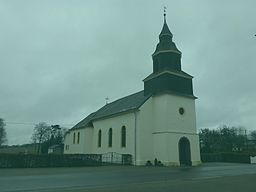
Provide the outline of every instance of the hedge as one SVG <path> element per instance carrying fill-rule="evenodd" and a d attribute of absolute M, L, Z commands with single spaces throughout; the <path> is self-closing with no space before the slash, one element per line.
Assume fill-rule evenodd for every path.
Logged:
<path fill-rule="evenodd" d="M 221 153 L 201 153 L 201 158 L 202 162 L 224 162 L 241 163 L 250 163 L 250 156 L 255 156 L 256 154 L 246 153 L 241 153 L 227 152 L 223 152 Z"/>
<path fill-rule="evenodd" d="M 0 168 L 24 168 L 45 167 L 60 167 L 81 166 L 94 166 L 101 165 L 101 155 L 97 154 L 81 155 L 50 155 L 35 155 L 13 154 L 0 154 Z"/>

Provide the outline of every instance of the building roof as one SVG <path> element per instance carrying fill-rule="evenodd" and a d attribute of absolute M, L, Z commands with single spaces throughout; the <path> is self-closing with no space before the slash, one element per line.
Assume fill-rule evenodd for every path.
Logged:
<path fill-rule="evenodd" d="M 191 79 L 194 77 L 185 72 L 181 70 L 182 71 L 174 70 L 164 70 L 166 71 L 162 71 L 157 73 L 152 73 L 143 80 L 143 81 L 147 81 L 147 80 L 157 77 L 162 74 L 167 73 L 175 74 L 175 75 L 184 77 L 190 79 Z"/>
<path fill-rule="evenodd" d="M 170 30 L 168 26 L 166 21 L 166 17 L 164 15 L 164 24 L 161 31 L 159 35 L 159 37 L 164 35 L 168 35 L 172 37 L 173 35 Z"/>
<path fill-rule="evenodd" d="M 144 96 L 144 91 L 140 91 L 131 95 L 121 98 L 104 106 L 95 112 L 89 115 L 73 127 L 72 126 L 71 130 L 75 129 L 79 129 L 85 127 L 92 126 L 92 121 L 103 118 L 107 117 L 121 113 L 130 111 L 138 109 L 151 95 Z"/>
<path fill-rule="evenodd" d="M 91 119 L 92 121 L 94 114 L 95 116 L 95 112 L 90 114 L 81 121 L 78 123 L 73 127 L 70 129 L 78 129 L 82 127 L 89 126 L 91 123 Z"/>
<path fill-rule="evenodd" d="M 164 51 L 164 52 L 168 51 L 169 52 L 174 52 L 181 55 L 181 53 L 178 49 L 173 41 L 172 42 L 173 35 L 170 30 L 167 24 L 166 19 L 164 14 L 164 23 L 161 31 L 159 35 L 159 42 L 156 47 L 156 49 L 153 54 L 153 56 L 154 56 Z"/>

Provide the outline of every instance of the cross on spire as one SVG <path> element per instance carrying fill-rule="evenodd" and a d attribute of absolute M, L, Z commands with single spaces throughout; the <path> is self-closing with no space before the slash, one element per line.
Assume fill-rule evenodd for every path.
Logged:
<path fill-rule="evenodd" d="M 163 13 L 164 17 L 164 20 L 166 20 L 166 11 L 167 7 L 165 5 L 164 8 L 164 15 Z"/>
<path fill-rule="evenodd" d="M 106 104 L 108 104 L 109 100 L 109 97 L 106 97 L 105 100 L 106 100 Z"/>

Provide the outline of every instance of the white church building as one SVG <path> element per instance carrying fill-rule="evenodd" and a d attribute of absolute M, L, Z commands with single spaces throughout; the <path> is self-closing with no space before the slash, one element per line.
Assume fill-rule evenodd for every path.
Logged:
<path fill-rule="evenodd" d="M 121 154 L 130 154 L 134 165 L 145 165 L 148 160 L 153 163 L 156 158 L 165 165 L 170 166 L 191 165 L 193 166 L 201 164 L 199 142 L 196 125 L 195 100 L 196 98 L 193 93 L 192 76 L 181 70 L 181 53 L 172 40 L 173 36 L 168 27 L 164 13 L 164 22 L 162 30 L 159 36 L 159 42 L 152 56 L 153 60 L 153 72 L 143 80 L 144 84 L 144 90 L 127 96 L 107 104 L 101 108 L 87 116 L 68 131 L 65 136 L 64 144 L 64 154 L 104 154 L 110 152 L 115 152 Z"/>

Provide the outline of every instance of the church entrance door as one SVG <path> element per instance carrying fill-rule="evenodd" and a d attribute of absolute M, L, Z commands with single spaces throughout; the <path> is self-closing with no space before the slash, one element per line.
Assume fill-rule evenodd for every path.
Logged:
<path fill-rule="evenodd" d="M 185 137 L 182 137 L 179 141 L 179 155 L 180 165 L 183 166 L 190 166 L 192 165 L 191 160 L 191 155 L 190 144 L 189 140 Z"/>

